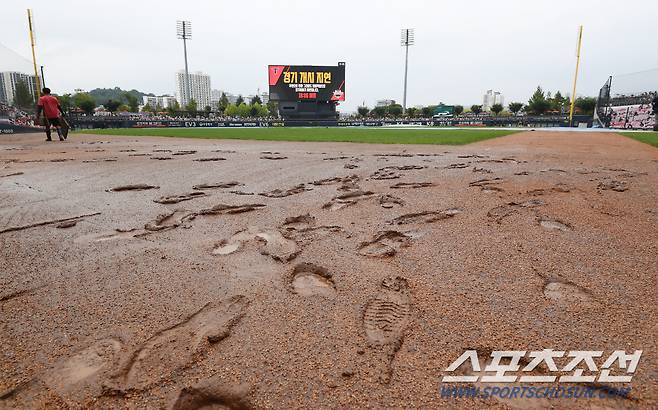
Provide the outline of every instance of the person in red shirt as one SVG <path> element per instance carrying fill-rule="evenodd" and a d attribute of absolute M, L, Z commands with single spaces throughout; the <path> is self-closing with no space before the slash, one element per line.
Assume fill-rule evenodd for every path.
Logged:
<path fill-rule="evenodd" d="M 43 111 L 45 119 L 46 141 L 52 141 L 50 127 L 53 126 L 58 134 L 60 141 L 64 141 L 66 137 L 62 132 L 61 128 L 64 120 L 60 117 L 60 113 L 63 114 L 62 109 L 56 97 L 51 95 L 51 90 L 47 88 L 42 89 L 43 95 L 38 99 L 36 119 L 37 123 L 39 123 L 41 114 Z"/>

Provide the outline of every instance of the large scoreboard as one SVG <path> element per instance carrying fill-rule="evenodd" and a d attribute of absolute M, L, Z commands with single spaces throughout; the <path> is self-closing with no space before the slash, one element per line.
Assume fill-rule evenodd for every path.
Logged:
<path fill-rule="evenodd" d="M 287 65 L 268 65 L 268 71 L 270 100 L 279 101 L 306 101 L 329 102 L 345 101 L 345 63 L 340 63 L 336 66 Z"/>

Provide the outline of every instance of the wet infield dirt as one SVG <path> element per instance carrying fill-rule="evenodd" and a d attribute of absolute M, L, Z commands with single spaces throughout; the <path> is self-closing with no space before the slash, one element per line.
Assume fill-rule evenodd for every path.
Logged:
<path fill-rule="evenodd" d="M 658 400 L 658 149 L 613 133 L 537 132 L 521 133 L 464 146 L 312 143 L 73 135 L 65 142 L 44 143 L 42 135 L 3 135 L 0 139 L 0 408 L 280 408 L 653 408 Z M 611 399 L 511 401 L 441 398 L 443 371 L 468 348 L 487 353 L 496 350 L 603 350 L 606 358 L 613 350 L 644 350 L 628 397 Z"/>

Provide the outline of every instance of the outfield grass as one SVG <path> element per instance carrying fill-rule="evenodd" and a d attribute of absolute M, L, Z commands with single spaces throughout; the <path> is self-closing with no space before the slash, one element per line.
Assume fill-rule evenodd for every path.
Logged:
<path fill-rule="evenodd" d="M 655 146 L 653 147 L 658 147 L 658 132 L 620 132 L 620 134 L 637 140 Z"/>
<path fill-rule="evenodd" d="M 336 142 L 376 143 L 389 144 L 428 144 L 461 145 L 511 134 L 519 131 L 488 129 L 433 129 L 427 128 L 417 129 L 395 128 L 322 128 L 274 127 L 270 128 L 135 128 L 113 129 L 79 130 L 77 133 L 107 135 L 146 136 L 181 137 L 186 138 L 265 140 L 281 141 Z"/>

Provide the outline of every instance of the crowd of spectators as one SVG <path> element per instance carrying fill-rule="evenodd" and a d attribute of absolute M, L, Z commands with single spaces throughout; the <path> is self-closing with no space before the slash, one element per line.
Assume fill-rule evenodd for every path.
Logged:
<path fill-rule="evenodd" d="M 8 105 L 4 103 L 0 103 L 0 122 L 7 123 L 14 125 L 29 126 L 35 126 L 34 116 L 24 111 L 12 106 Z"/>

